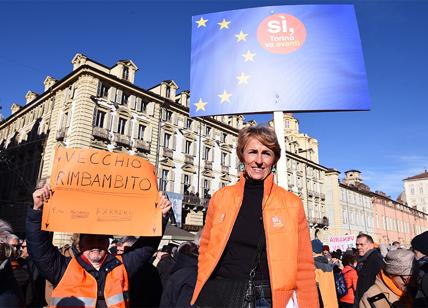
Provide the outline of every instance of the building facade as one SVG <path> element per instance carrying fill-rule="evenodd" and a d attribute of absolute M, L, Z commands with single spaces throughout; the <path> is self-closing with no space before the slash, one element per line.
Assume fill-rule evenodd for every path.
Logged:
<path fill-rule="evenodd" d="M 410 246 L 411 239 L 415 236 L 427 230 L 428 230 L 428 214 L 418 210 L 398 201 L 393 200 L 384 193 L 380 191 L 377 191 L 371 194 L 375 218 L 375 240 L 379 243 L 390 244 L 395 241 L 397 241 L 409 248 Z"/>
<path fill-rule="evenodd" d="M 345 172 L 345 179 L 339 184 L 340 190 L 340 200 L 342 211 L 342 232 L 351 235 L 356 235 L 361 232 L 368 234 L 374 234 L 374 212 L 370 192 L 370 188 L 362 182 L 361 173 L 357 170 L 350 170 Z"/>
<path fill-rule="evenodd" d="M 404 184 L 405 200 L 410 207 L 415 208 L 422 212 L 427 213 L 428 207 L 428 173 L 426 169 L 423 173 L 407 178 L 403 180 Z"/>
<path fill-rule="evenodd" d="M 201 119 L 189 117 L 189 90 L 177 93 L 178 85 L 173 81 L 167 80 L 147 90 L 133 84 L 138 67 L 130 60 L 120 60 L 110 68 L 79 53 L 72 59 L 73 71 L 59 81 L 49 76 L 45 79 L 44 93 L 40 94 L 30 91 L 26 94 L 26 106 L 12 105 L 12 114 L 0 124 L 1 173 L 0 178 L 0 206 L 1 216 L 10 221 L 17 233 L 23 233 L 26 208 L 31 201 L 31 194 L 39 182 L 49 178 L 55 147 L 94 148 L 137 155 L 146 158 L 155 165 L 159 180 L 159 189 L 181 198 L 180 208 L 188 209 L 181 218 L 186 225 L 186 219 L 202 228 L 204 201 L 214 191 L 237 180 L 238 176 L 236 156 L 231 154 L 236 145 L 237 134 L 243 123 L 243 116 L 218 116 Z"/>

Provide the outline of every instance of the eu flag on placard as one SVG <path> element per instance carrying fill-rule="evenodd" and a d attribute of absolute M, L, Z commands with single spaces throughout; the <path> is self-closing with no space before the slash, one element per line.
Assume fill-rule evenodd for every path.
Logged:
<path fill-rule="evenodd" d="M 286 5 L 236 10 L 192 16 L 191 81 L 191 92 L 190 115 L 195 116 L 254 113 L 278 111 L 313 111 L 366 110 L 370 109 L 370 100 L 361 43 L 354 9 L 352 5 Z"/>

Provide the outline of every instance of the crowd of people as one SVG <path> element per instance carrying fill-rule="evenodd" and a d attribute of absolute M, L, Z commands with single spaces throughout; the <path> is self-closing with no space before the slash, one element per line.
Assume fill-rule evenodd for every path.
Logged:
<path fill-rule="evenodd" d="M 428 307 L 428 231 L 416 236 L 411 242 L 411 250 L 401 246 L 399 242 L 395 242 L 388 246 L 384 245 L 377 246 L 370 235 L 361 233 L 357 236 L 356 248 L 350 248 L 344 252 L 340 250 L 332 251 L 318 239 L 312 240 L 312 249 L 314 257 L 317 284 L 319 295 L 320 307 L 338 307 L 342 308 L 358 307 L 365 308 L 376 307 L 380 308 L 389 307 Z"/>
<path fill-rule="evenodd" d="M 6 222 L 0 221 L 0 307 L 82 307 L 105 308 L 145 307 L 204 307 L 255 308 L 270 307 L 279 308 L 394 307 L 428 307 L 428 231 L 414 237 L 410 251 L 396 243 L 388 247 L 377 247 L 369 234 L 359 234 L 355 244 L 356 248 L 345 251 L 331 251 L 318 239 L 310 240 L 308 225 L 301 200 L 275 183 L 274 175 L 281 151 L 275 132 L 270 127 L 250 126 L 239 131 L 237 149 L 241 173 L 239 181 L 216 192 L 210 201 L 204 227 L 199 239 L 178 245 L 167 245 L 157 250 L 162 237 L 125 237 L 115 240 L 111 235 L 73 234 L 70 245 L 59 248 L 53 246 L 49 233 L 41 230 L 43 206 L 53 193 L 48 183 L 33 193 L 33 206 L 27 210 L 26 239 L 21 241 Z M 172 203 L 161 193 L 158 205 L 162 211 L 162 223 L 164 232 Z"/>

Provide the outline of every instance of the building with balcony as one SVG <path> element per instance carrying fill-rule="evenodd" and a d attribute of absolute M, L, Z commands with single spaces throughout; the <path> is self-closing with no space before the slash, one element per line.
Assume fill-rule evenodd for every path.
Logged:
<path fill-rule="evenodd" d="M 243 116 L 220 116 L 190 119 L 189 115 L 190 91 L 177 92 L 178 86 L 173 80 L 166 80 L 148 90 L 134 84 L 138 68 L 132 60 L 120 60 L 110 68 L 79 53 L 72 59 L 73 70 L 66 76 L 58 80 L 48 76 L 44 82 L 44 92 L 40 94 L 28 90 L 25 105 L 13 104 L 11 115 L 0 123 L 0 215 L 11 222 L 16 232 L 23 233 L 26 207 L 31 200 L 31 194 L 40 180 L 47 179 L 50 175 L 55 147 L 95 148 L 144 157 L 154 164 L 159 178 L 159 188 L 182 199 L 177 212 L 191 204 L 191 210 L 199 217 L 191 221 L 200 221 L 198 228 L 202 227 L 203 217 L 207 202 L 203 200 L 219 188 L 237 180 L 237 162 L 232 152 L 236 145 L 237 132 L 243 123 Z M 196 197 L 190 202 L 184 202 L 184 195 L 199 197 L 199 202 L 195 203 Z M 187 213 L 181 218 L 186 221 Z"/>

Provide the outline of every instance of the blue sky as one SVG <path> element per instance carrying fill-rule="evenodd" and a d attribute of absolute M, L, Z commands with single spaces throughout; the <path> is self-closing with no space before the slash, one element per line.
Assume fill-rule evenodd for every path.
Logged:
<path fill-rule="evenodd" d="M 302 131 L 319 140 L 320 163 L 326 167 L 335 168 L 342 172 L 351 169 L 361 170 L 365 182 L 374 190 L 381 190 L 396 198 L 403 188 L 402 179 L 423 172 L 428 166 L 428 38 L 428 1 L 283 1 L 216 1 L 190 0 L 186 1 L 69 1 L 0 1 L 0 100 L 3 116 L 9 116 L 11 102 L 25 104 L 25 94 L 29 89 L 42 93 L 43 81 L 47 75 L 60 79 L 72 70 L 70 61 L 76 52 L 80 52 L 108 66 L 112 65 L 119 59 L 132 59 L 140 68 L 135 83 L 144 88 L 149 88 L 163 80 L 174 79 L 182 90 L 189 89 L 191 16 L 205 13 L 232 9 L 272 5 L 326 3 L 350 3 L 355 5 L 364 54 L 373 110 L 366 112 L 337 112 L 296 114 Z M 260 122 L 268 120 L 272 115 L 257 116 Z"/>

